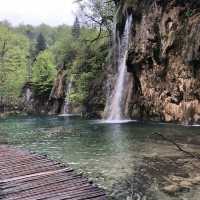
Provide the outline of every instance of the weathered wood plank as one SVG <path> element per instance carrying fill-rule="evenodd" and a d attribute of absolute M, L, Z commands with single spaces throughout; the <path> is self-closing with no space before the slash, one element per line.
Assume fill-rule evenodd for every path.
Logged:
<path fill-rule="evenodd" d="M 6 146 L 0 146 L 0 199 L 5 200 L 48 200 L 62 200 L 66 199 L 75 200 L 82 200 L 86 199 L 97 200 L 106 200 L 106 196 L 104 191 L 93 185 L 88 181 L 88 179 L 77 173 L 67 165 L 61 163 L 50 159 L 45 156 L 35 154 L 19 149 Z"/>

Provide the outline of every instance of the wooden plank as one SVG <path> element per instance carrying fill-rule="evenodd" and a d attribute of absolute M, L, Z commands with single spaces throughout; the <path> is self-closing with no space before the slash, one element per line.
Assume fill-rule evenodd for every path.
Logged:
<path fill-rule="evenodd" d="M 30 182 L 27 184 L 18 185 L 15 187 L 10 187 L 6 189 L 5 188 L 2 192 L 2 194 L 14 193 L 37 188 L 47 186 L 53 184 L 61 184 L 59 183 L 65 184 L 72 183 L 73 179 L 75 183 L 79 183 L 84 181 L 87 182 L 88 182 L 88 180 L 81 177 L 76 176 L 72 176 L 74 177 L 66 178 L 66 177 L 62 179 L 58 180 L 53 180 L 52 178 L 50 182 L 50 180 L 46 181 L 39 181 L 34 183 Z"/>
<path fill-rule="evenodd" d="M 81 176 L 76 174 L 75 173 L 74 171 L 70 169 L 70 170 L 64 170 L 64 172 L 53 173 L 51 174 L 46 173 L 39 176 L 28 176 L 21 178 L 15 179 L 17 180 L 13 180 L 10 182 L 4 182 L 3 185 L 1 183 L 0 186 L 3 190 L 4 189 L 10 187 L 15 187 L 20 184 L 20 185 L 25 184 L 29 182 L 33 182 L 35 181 L 37 182 L 38 180 L 41 181 L 45 180 L 54 179 L 56 180 L 66 176 L 66 174 L 64 174 L 65 171 L 67 172 L 67 177 L 76 176 Z"/>
<path fill-rule="evenodd" d="M 66 199 L 75 200 L 84 200 L 88 199 L 95 200 L 105 200 L 107 199 L 104 191 L 101 189 L 95 186 L 80 174 L 78 174 L 72 169 L 67 165 L 61 163 L 50 159 L 45 156 L 34 154 L 27 151 L 22 151 L 21 149 L 13 148 L 6 146 L 0 146 L 0 199 L 5 200 L 62 200 Z"/>
<path fill-rule="evenodd" d="M 60 169 L 55 171 L 49 171 L 37 173 L 27 175 L 23 176 L 16 177 L 8 179 L 0 180 L 0 183 L 11 182 L 17 180 L 25 179 L 28 178 L 33 177 L 40 176 L 40 177 L 45 175 L 49 175 L 62 172 L 71 170 L 73 169 L 65 168 L 64 169 Z"/>

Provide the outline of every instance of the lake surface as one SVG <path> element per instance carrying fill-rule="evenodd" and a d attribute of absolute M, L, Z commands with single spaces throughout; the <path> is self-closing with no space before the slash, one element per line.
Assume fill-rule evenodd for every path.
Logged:
<path fill-rule="evenodd" d="M 174 136 L 185 138 L 190 135 L 200 135 L 200 127 L 188 127 L 177 125 L 160 123 L 140 122 L 132 122 L 121 124 L 115 124 L 101 123 L 100 121 L 86 120 L 82 119 L 79 117 L 49 117 L 28 116 L 24 117 L 12 117 L 0 120 L 0 142 L 10 144 L 16 146 L 25 148 L 35 152 L 47 154 L 50 157 L 71 164 L 72 167 L 82 171 L 98 184 L 108 189 L 111 189 L 112 185 L 124 177 L 134 172 L 134 166 L 145 156 L 176 153 L 176 149 L 169 148 L 168 144 L 161 142 L 156 142 L 151 140 L 151 134 L 154 132 L 160 132 L 167 135 L 176 135 Z"/>

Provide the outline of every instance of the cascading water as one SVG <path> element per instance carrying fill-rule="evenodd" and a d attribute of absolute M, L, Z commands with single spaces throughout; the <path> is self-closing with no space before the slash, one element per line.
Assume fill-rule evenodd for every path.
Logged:
<path fill-rule="evenodd" d="M 120 40 L 117 34 L 115 32 L 114 37 L 118 37 L 113 40 L 118 43 L 117 46 L 115 42 L 114 47 L 118 46 L 117 61 L 114 63 L 117 63 L 118 67 L 118 75 L 116 83 L 111 100 L 111 102 L 109 106 L 109 114 L 107 120 L 110 121 L 119 121 L 124 119 L 123 106 L 125 104 L 124 97 L 124 88 L 128 75 L 126 63 L 126 58 L 128 50 L 129 44 L 129 39 L 131 28 L 132 20 L 132 16 L 129 16 L 127 19 L 123 35 L 122 36 Z M 116 53 L 116 48 L 115 51 Z"/>
<path fill-rule="evenodd" d="M 69 96 L 71 92 L 72 86 L 72 81 L 71 79 L 67 86 L 67 90 L 66 97 L 64 105 L 63 113 L 64 115 L 69 114 L 70 110 L 69 112 Z"/>
<path fill-rule="evenodd" d="M 69 97 L 73 86 L 72 82 L 73 84 L 73 79 L 71 79 L 67 86 L 66 91 L 66 96 L 63 109 L 63 114 L 62 114 L 58 116 L 64 117 L 68 117 L 81 116 L 81 114 L 76 113 L 72 113 L 70 106 L 70 102 Z"/>

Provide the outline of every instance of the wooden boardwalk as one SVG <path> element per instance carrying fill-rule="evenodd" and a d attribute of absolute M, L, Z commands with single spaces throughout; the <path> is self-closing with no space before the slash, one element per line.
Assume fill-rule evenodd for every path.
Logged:
<path fill-rule="evenodd" d="M 105 200 L 107 199 L 104 191 L 93 185 L 87 179 L 80 175 L 75 172 L 70 167 L 49 159 L 45 156 L 35 154 L 19 149 L 6 146 L 0 146 L 0 199 L 5 200 L 62 200 L 66 199 L 75 200 L 84 200 L 88 199 L 93 200 Z"/>

